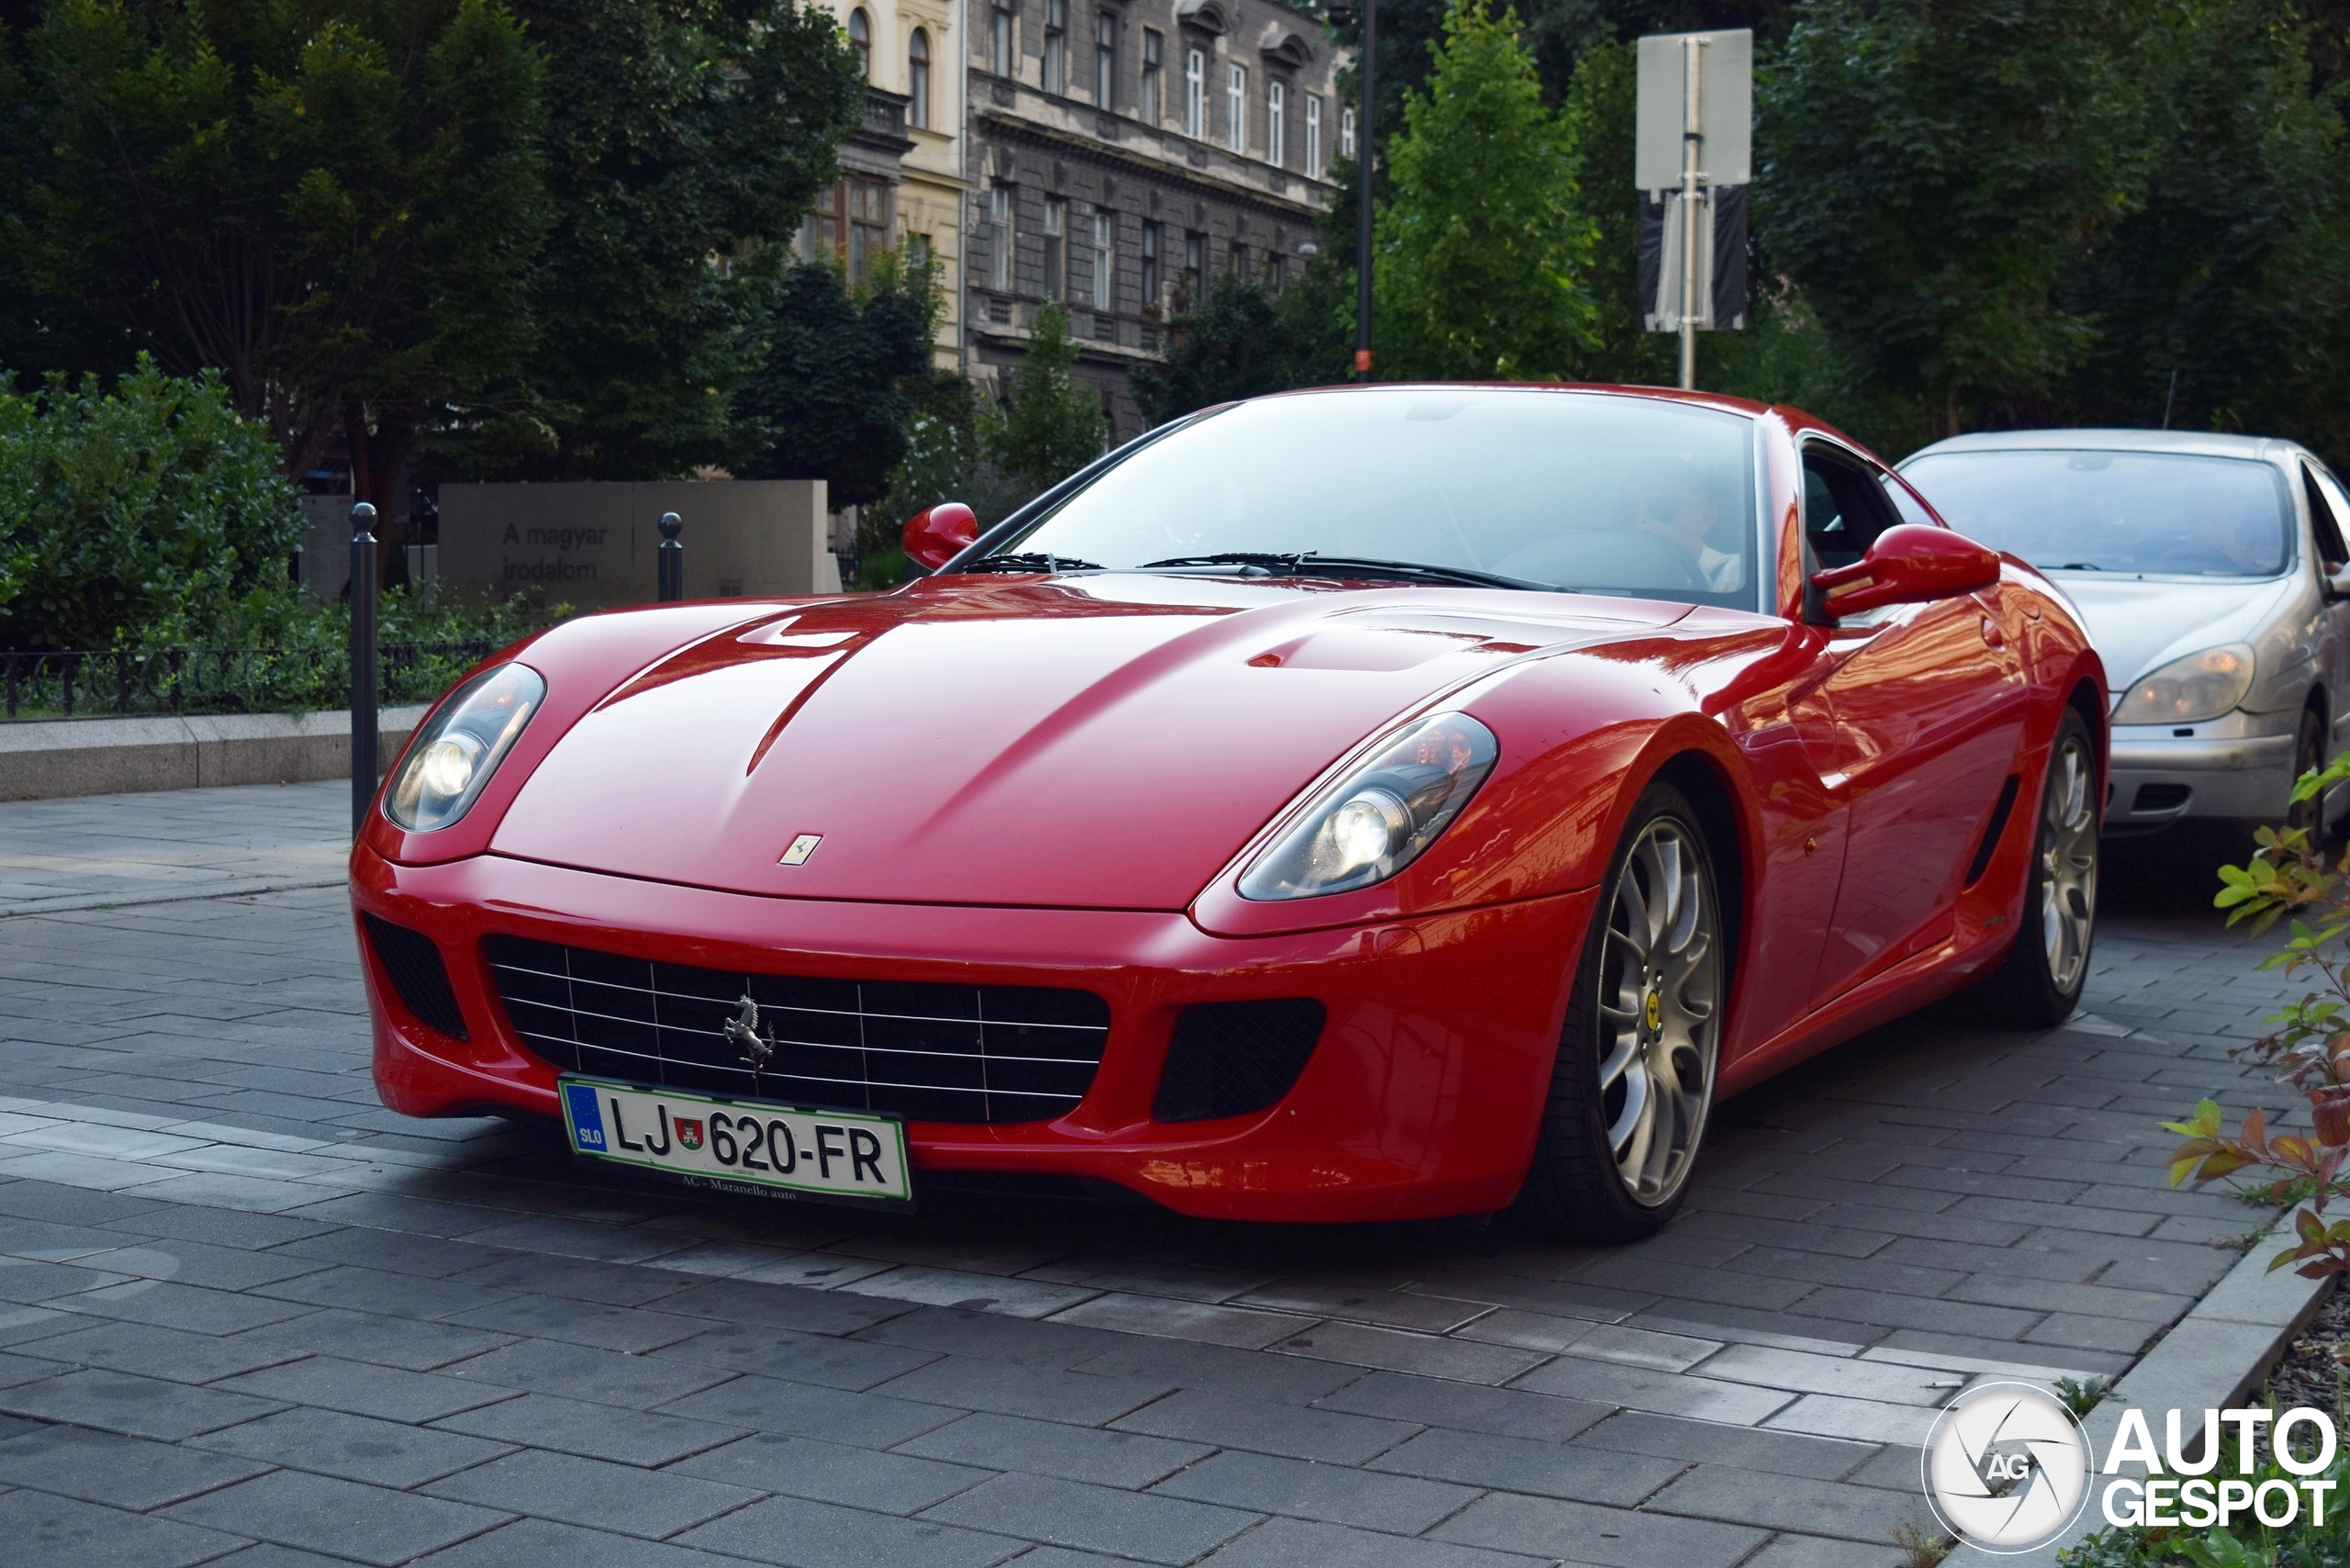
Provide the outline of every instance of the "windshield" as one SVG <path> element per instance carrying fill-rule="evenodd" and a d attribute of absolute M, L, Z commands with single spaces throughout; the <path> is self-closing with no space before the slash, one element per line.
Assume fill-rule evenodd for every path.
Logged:
<path fill-rule="evenodd" d="M 1201 418 L 1134 453 L 990 552 L 1126 569 L 1230 554 L 1360 558 L 1480 573 L 1539 586 L 1753 608 L 1756 595 L 1751 423 L 1737 414 L 1640 398 L 1524 389 L 1427 386 L 1285 395 L 1240 404 Z M 1281 570 L 1315 570 L 1315 562 L 1273 562 Z"/>
<path fill-rule="evenodd" d="M 2258 461 L 2183 454 L 2097 451 L 2006 450 L 1929 454 L 1903 465 L 1902 472 L 1954 529 L 2041 567 L 2163 576 L 2255 577 L 2277 575 L 2288 561 L 2288 500 L 2274 466 Z"/>

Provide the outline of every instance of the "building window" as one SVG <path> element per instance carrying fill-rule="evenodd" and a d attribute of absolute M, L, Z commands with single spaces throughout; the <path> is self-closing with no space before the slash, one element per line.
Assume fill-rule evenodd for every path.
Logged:
<path fill-rule="evenodd" d="M 812 259 L 827 259 L 845 266 L 852 280 L 865 281 L 876 257 L 891 243 L 893 188 L 885 181 L 852 174 L 819 195 L 814 207 L 802 228 L 800 250 Z"/>
<path fill-rule="evenodd" d="M 1278 296 L 1286 286 L 1286 257 L 1278 252 L 1269 252 L 1266 266 L 1266 283 L 1270 291 Z"/>
<path fill-rule="evenodd" d="M 1323 172 L 1321 134 L 1322 130 L 1322 105 L 1318 95 L 1308 95 L 1304 101 L 1304 144 L 1305 172 L 1309 176 L 1318 178 Z"/>
<path fill-rule="evenodd" d="M 1199 231 L 1186 231 L 1184 244 L 1184 274 L 1182 283 L 1183 297 L 1182 305 L 1186 309 L 1203 297 L 1207 237 Z"/>
<path fill-rule="evenodd" d="M 930 48 L 925 30 L 917 28 L 911 35 L 908 49 L 908 123 L 916 128 L 928 128 L 931 123 L 929 100 L 930 89 Z"/>
<path fill-rule="evenodd" d="M 872 41 L 870 19 L 862 8 L 852 11 L 848 24 L 849 39 L 858 56 L 861 79 L 870 82 L 872 78 Z"/>
<path fill-rule="evenodd" d="M 1140 93 L 1137 113 L 1145 122 L 1155 126 L 1162 123 L 1163 114 L 1162 84 L 1164 37 L 1156 30 L 1145 29 L 1143 33 Z"/>
<path fill-rule="evenodd" d="M 1351 106 L 1342 108 L 1340 117 L 1339 152 L 1342 157 L 1353 158 L 1356 154 L 1356 110 Z"/>
<path fill-rule="evenodd" d="M 992 13 L 992 29 L 990 42 L 990 68 L 995 74 L 1008 78 L 1016 75 L 1016 62 L 1014 46 L 1013 6 L 999 0 Z"/>
<path fill-rule="evenodd" d="M 1232 276 L 1242 282 L 1253 281 L 1250 267 L 1250 250 L 1246 244 L 1236 242 L 1230 247 L 1228 254 L 1228 267 Z"/>
<path fill-rule="evenodd" d="M 1285 84 L 1277 79 L 1268 84 L 1268 122 L 1266 144 L 1268 161 L 1276 165 L 1285 164 L 1286 143 L 1285 139 L 1286 96 Z"/>
<path fill-rule="evenodd" d="M 1245 66 L 1232 64 L 1227 68 L 1226 107 L 1227 121 L 1225 145 L 1231 151 L 1241 152 L 1246 151 L 1248 72 Z"/>
<path fill-rule="evenodd" d="M 1046 0 L 1045 35 L 1041 65 L 1043 91 L 1057 95 L 1066 92 L 1067 39 L 1066 35 L 1066 0 Z"/>
<path fill-rule="evenodd" d="M 1147 309 L 1158 304 L 1160 286 L 1159 262 L 1160 227 L 1157 222 L 1146 221 L 1141 228 L 1141 291 L 1143 304 Z"/>
<path fill-rule="evenodd" d="M 1094 310 L 1105 312 L 1113 309 L 1114 214 L 1098 210 L 1091 218 L 1091 303 Z"/>
<path fill-rule="evenodd" d="M 1114 13 L 1103 11 L 1097 14 L 1094 92 L 1097 106 L 1106 113 L 1113 109 L 1113 90 L 1118 18 Z"/>
<path fill-rule="evenodd" d="M 1046 298 L 1060 299 L 1064 293 L 1066 207 L 1063 198 L 1046 196 L 1043 203 L 1043 293 Z"/>
<path fill-rule="evenodd" d="M 987 191 L 987 233 L 990 259 L 990 286 L 1000 292 L 1009 292 L 1013 284 L 1013 189 L 999 184 Z"/>
<path fill-rule="evenodd" d="M 1186 50 L 1184 134 L 1195 140 L 1203 140 L 1206 134 L 1205 87 L 1205 52 L 1197 47 Z"/>

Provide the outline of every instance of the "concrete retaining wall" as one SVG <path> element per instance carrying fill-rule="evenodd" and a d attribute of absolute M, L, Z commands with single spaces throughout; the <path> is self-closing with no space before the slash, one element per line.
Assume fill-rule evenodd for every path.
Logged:
<path fill-rule="evenodd" d="M 347 711 L 326 711 L 299 715 L 273 714 L 70 720 L 0 724 L 0 800 L 20 800 L 261 783 L 311 781 L 348 777 L 350 766 L 350 717 Z M 380 711 L 380 757 L 387 767 L 427 709 L 422 704 Z"/>

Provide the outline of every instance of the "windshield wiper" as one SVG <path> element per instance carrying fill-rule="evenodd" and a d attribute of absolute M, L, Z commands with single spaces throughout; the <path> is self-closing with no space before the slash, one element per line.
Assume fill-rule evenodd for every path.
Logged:
<path fill-rule="evenodd" d="M 1071 571 L 1105 569 L 1095 563 L 1073 557 L 1063 557 L 1046 553 L 1028 552 L 985 556 L 957 568 L 957 573 L 1000 572 L 1052 574 Z"/>
<path fill-rule="evenodd" d="M 1225 552 L 1212 554 L 1169 558 L 1144 564 L 1140 570 L 1224 565 L 1276 568 L 1293 575 L 1320 576 L 1388 576 L 1408 580 L 1537 591 L 1572 592 L 1580 590 L 1466 568 L 1381 558 L 1326 555 L 1316 553 Z"/>

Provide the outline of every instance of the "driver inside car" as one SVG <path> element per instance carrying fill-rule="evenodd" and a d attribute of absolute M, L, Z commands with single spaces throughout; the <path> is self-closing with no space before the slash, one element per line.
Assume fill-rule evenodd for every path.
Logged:
<path fill-rule="evenodd" d="M 1733 591 L 1742 587 L 1742 561 L 1738 552 L 1715 549 L 1707 540 L 1720 515 L 1710 486 L 1694 464 L 1673 458 L 1643 476 L 1646 482 L 1633 498 L 1636 529 L 1673 543 L 1694 562 L 1708 587 L 1717 591 Z"/>

